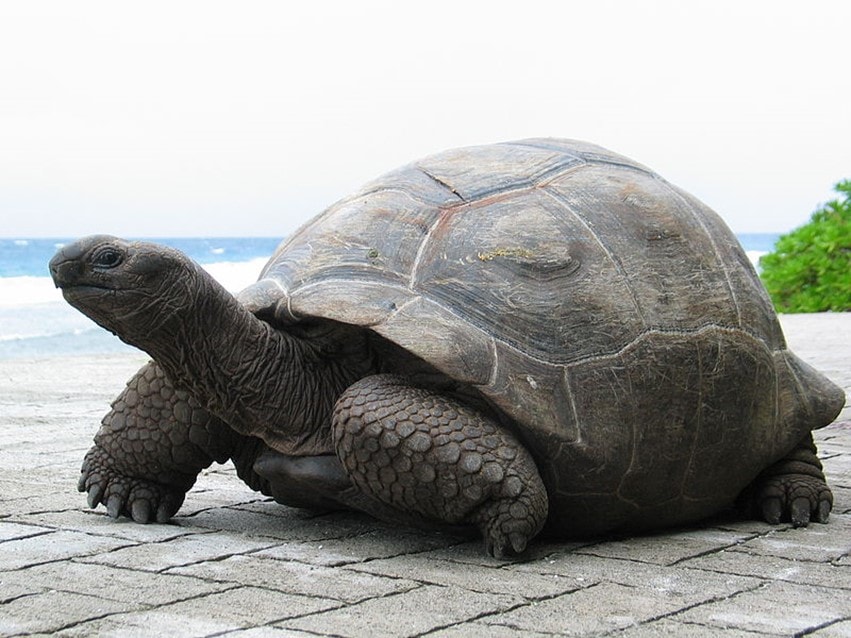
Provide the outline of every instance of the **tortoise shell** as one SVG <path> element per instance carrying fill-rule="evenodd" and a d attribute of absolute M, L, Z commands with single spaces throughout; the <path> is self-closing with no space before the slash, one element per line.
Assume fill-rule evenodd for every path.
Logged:
<path fill-rule="evenodd" d="M 533 139 L 442 152 L 388 173 L 323 212 L 283 242 L 263 270 L 259 281 L 241 296 L 251 309 L 271 311 L 283 325 L 314 317 L 366 327 L 480 393 L 510 418 L 535 456 L 550 493 L 551 508 L 590 531 L 615 528 L 620 520 L 664 522 L 666 509 L 699 515 L 731 500 L 761 470 L 792 448 L 813 425 L 804 415 L 826 410 L 817 397 L 831 393 L 822 377 L 788 352 L 774 310 L 752 265 L 730 230 L 708 207 L 638 163 L 594 145 L 570 140 Z"/>

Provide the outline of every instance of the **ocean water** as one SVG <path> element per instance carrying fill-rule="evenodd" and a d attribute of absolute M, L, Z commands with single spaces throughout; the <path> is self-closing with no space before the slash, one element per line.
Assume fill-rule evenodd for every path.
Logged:
<path fill-rule="evenodd" d="M 124 352 L 134 350 L 68 305 L 49 277 L 48 263 L 59 247 L 73 240 L 65 238 L 48 239 L 0 238 L 0 359 L 84 355 Z M 281 238 L 157 238 L 148 240 L 169 245 L 182 251 L 199 263 L 230 291 L 237 292 L 255 281 L 261 269 L 279 243 Z"/>
<path fill-rule="evenodd" d="M 58 248 L 72 240 L 66 238 L 46 239 L 0 238 L 0 359 L 85 355 L 125 352 L 133 349 L 97 326 L 87 318 L 66 304 L 48 276 L 47 264 Z M 152 240 L 181 250 L 199 263 L 230 291 L 237 292 L 255 281 L 262 267 L 279 242 L 279 238 L 158 238 Z M 760 233 L 737 235 L 752 261 L 756 264 L 760 256 L 772 250 L 777 234 Z"/>

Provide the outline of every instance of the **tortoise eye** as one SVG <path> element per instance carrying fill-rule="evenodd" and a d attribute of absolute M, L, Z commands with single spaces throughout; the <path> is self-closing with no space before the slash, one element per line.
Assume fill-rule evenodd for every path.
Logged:
<path fill-rule="evenodd" d="M 102 268 L 113 268 L 119 265 L 123 260 L 122 253 L 113 247 L 103 247 L 96 252 L 93 256 L 92 261 L 95 266 Z"/>

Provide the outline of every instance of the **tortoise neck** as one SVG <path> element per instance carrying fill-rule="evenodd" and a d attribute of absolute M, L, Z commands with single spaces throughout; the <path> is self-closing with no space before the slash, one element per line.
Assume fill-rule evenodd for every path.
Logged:
<path fill-rule="evenodd" d="M 202 268 L 195 266 L 192 270 L 190 288 L 178 309 L 169 308 L 168 315 L 146 338 L 148 347 L 142 346 L 154 358 L 176 385 L 186 388 L 201 404 L 241 433 L 266 439 L 284 436 L 303 440 L 306 435 L 292 429 L 301 422 L 297 402 L 304 397 L 301 388 L 315 386 L 315 380 L 309 377 L 318 373 L 318 354 L 309 342 L 277 330 L 248 311 Z"/>

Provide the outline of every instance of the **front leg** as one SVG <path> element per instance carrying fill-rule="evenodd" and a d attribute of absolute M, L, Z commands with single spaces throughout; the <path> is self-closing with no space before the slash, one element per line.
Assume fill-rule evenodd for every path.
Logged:
<path fill-rule="evenodd" d="M 433 391 L 412 387 L 398 376 L 378 375 L 365 378 L 348 388 L 336 404 L 333 421 L 336 451 L 354 485 L 362 492 L 382 504 L 374 513 L 382 517 L 407 521 L 414 515 L 426 523 L 437 522 L 451 525 L 472 524 L 482 531 L 489 553 L 498 557 L 523 551 L 531 538 L 538 534 L 547 519 L 548 501 L 546 491 L 531 455 L 514 436 L 492 419 L 454 399 Z"/>
<path fill-rule="evenodd" d="M 113 403 L 94 439 L 95 444 L 85 456 L 78 487 L 81 492 L 87 492 L 90 508 L 103 503 L 112 518 L 124 515 L 143 523 L 152 520 L 164 522 L 176 513 L 200 471 L 214 461 L 223 462 L 234 456 L 238 469 L 241 454 L 250 448 L 250 442 L 208 412 L 185 391 L 175 389 L 157 364 L 152 361 L 139 370 L 128 382 L 126 387 Z"/>

